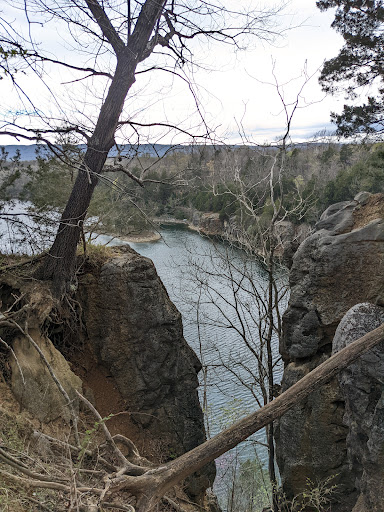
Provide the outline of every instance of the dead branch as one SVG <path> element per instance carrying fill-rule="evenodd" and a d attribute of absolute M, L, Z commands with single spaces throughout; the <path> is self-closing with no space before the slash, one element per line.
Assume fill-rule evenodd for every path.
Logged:
<path fill-rule="evenodd" d="M 241 442 L 251 435 L 280 417 L 293 407 L 305 399 L 311 393 L 330 380 L 360 356 L 384 340 L 384 324 L 332 356 L 271 402 L 206 442 L 178 458 L 159 467 L 149 468 L 137 466 L 141 473 L 130 475 L 124 466 L 115 472 L 105 475 L 104 481 L 107 485 L 103 490 L 99 486 L 89 487 L 81 485 L 76 486 L 76 496 L 85 493 L 104 498 L 101 506 L 112 508 L 111 500 L 118 491 L 127 491 L 138 498 L 136 512 L 150 512 L 163 499 L 167 492 L 184 479 Z M 2 470 L 0 472 L 3 478 L 13 483 L 27 487 L 52 489 L 56 491 L 73 492 L 73 487 L 49 476 L 41 475 L 25 469 L 24 465 L 6 453 L 1 460 L 21 472 L 28 475 L 28 478 L 17 476 Z M 119 453 L 114 441 L 109 432 L 104 431 L 105 436 L 113 441 L 107 445 L 115 456 Z M 120 451 L 119 463 L 123 463 L 126 459 Z M 97 413 L 96 417 L 103 424 L 102 417 Z M 116 440 L 125 442 L 125 438 L 118 438 Z M 124 509 L 117 505 L 122 510 L 136 510 L 132 508 Z"/>
<path fill-rule="evenodd" d="M 95 417 L 98 421 L 98 425 L 102 428 L 104 434 L 108 445 L 111 449 L 112 452 L 118 460 L 122 466 L 121 470 L 118 473 L 122 470 L 122 474 L 126 473 L 132 475 L 139 475 L 145 472 L 147 468 L 133 464 L 125 457 L 121 451 L 116 445 L 113 438 L 106 425 L 106 421 L 101 416 L 93 405 L 82 395 L 76 390 L 76 392 L 80 399 L 89 409 L 93 413 Z M 133 442 L 123 436 L 119 436 L 125 439 L 125 441 L 135 452 L 139 456 L 138 451 Z"/>
<path fill-rule="evenodd" d="M 170 489 L 190 475 L 200 469 L 205 465 L 231 449 L 251 435 L 280 417 L 303 400 L 309 395 L 334 377 L 342 370 L 363 354 L 384 340 L 384 324 L 335 354 L 304 377 L 274 400 L 262 408 L 241 420 L 226 430 L 185 454 L 163 466 L 150 471 L 143 475 L 136 478 L 134 483 L 130 477 L 121 478 L 116 484 L 116 489 L 128 489 L 134 494 L 142 492 L 138 503 L 137 512 L 149 512 Z"/>
<path fill-rule="evenodd" d="M 27 488 L 41 488 L 50 489 L 58 491 L 63 491 L 69 493 L 72 491 L 70 485 L 66 485 L 52 480 L 35 480 L 33 477 L 29 478 L 20 477 L 0 469 L 0 475 L 2 475 L 4 479 Z M 102 492 L 102 490 L 94 487 L 87 487 L 78 487 L 77 490 L 79 492 L 85 492 L 92 493 L 99 496 Z"/>
<path fill-rule="evenodd" d="M 135 512 L 135 510 L 133 506 L 129 505 L 123 505 L 115 503 L 109 502 L 111 503 L 103 502 L 102 505 L 102 507 L 106 509 L 110 508 L 114 508 L 127 512 Z"/>
<path fill-rule="evenodd" d="M 0 267 L 0 272 L 6 272 L 12 269 L 21 267 L 30 264 L 32 264 L 39 261 L 45 257 L 45 254 L 40 254 L 40 255 L 29 258 L 27 260 L 20 262 Z"/>
<path fill-rule="evenodd" d="M 140 465 L 152 466 L 152 464 L 145 458 L 141 456 L 135 444 L 131 440 L 124 436 L 120 434 L 116 434 L 111 438 L 116 442 L 120 443 L 127 447 L 129 451 L 127 455 L 128 459 Z"/>
<path fill-rule="evenodd" d="M 26 466 L 16 459 L 8 454 L 0 447 L 0 460 L 10 466 L 24 474 L 34 480 L 39 481 L 57 483 L 63 484 L 66 481 L 62 479 L 54 479 L 53 477 L 41 474 L 36 473 L 28 469 Z"/>
<path fill-rule="evenodd" d="M 39 508 L 48 512 L 51 512 L 51 508 L 46 506 L 45 505 L 41 503 L 41 501 L 35 499 L 29 496 L 24 499 L 26 499 L 30 502 L 38 506 Z"/>
<path fill-rule="evenodd" d="M 17 366 L 22 380 L 22 381 L 24 388 L 26 384 L 23 372 L 18 360 L 18 359 L 12 347 L 10 346 L 0 337 L 0 343 L 1 343 L 10 351 L 12 355 L 15 360 Z M 0 314 L 0 319 L 1 321 L 1 317 L 3 316 L 5 316 Z"/>
<path fill-rule="evenodd" d="M 168 497 L 165 497 L 161 500 L 164 502 L 169 505 L 177 512 L 186 512 L 184 508 L 183 508 L 175 502 L 175 501 Z"/>

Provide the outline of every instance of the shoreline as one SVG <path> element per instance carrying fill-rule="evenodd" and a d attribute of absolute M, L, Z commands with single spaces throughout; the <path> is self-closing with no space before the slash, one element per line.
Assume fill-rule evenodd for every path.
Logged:
<path fill-rule="evenodd" d="M 173 226 L 171 225 L 182 226 L 191 231 L 199 233 L 202 236 L 223 236 L 220 234 L 206 231 L 199 227 L 187 221 L 176 219 L 165 219 L 157 218 L 152 220 L 158 224 L 160 230 L 162 225 L 167 226 Z M 161 235 L 157 232 L 153 231 L 151 232 L 147 232 L 136 235 L 109 235 L 123 242 L 130 243 L 148 243 L 157 241 L 162 239 Z"/>
<path fill-rule="evenodd" d="M 157 232 L 150 232 L 146 233 L 142 233 L 137 235 L 110 235 L 117 239 L 123 242 L 132 243 L 145 243 L 157 241 L 161 239 L 161 235 Z"/>

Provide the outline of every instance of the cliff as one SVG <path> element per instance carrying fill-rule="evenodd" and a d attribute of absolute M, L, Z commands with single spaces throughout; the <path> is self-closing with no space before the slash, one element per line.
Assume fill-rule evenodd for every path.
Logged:
<path fill-rule="evenodd" d="M 384 307 L 384 198 L 382 194 L 373 195 L 361 193 L 352 201 L 331 206 L 324 213 L 316 226 L 316 231 L 301 244 L 294 257 L 290 275 L 291 297 L 283 321 L 283 338 L 280 351 L 285 361 L 285 369 L 282 384 L 283 390 L 289 387 L 341 347 L 374 328 L 383 321 Z M 281 419 L 276 436 L 278 459 L 284 492 L 291 497 L 303 491 L 309 478 L 314 484 L 327 481 L 330 486 L 336 486 L 332 507 L 333 512 L 380 511 L 383 495 L 372 475 L 383 476 L 384 458 L 377 444 L 384 441 L 382 393 L 384 347 L 379 347 L 375 353 L 371 353 L 311 396 L 302 404 L 296 407 Z M 374 488 L 378 498 L 371 501 Z M 358 331 L 350 327 L 357 324 L 361 327 Z"/>
<path fill-rule="evenodd" d="M 16 268 L 2 276 L 0 290 L 3 311 L 15 309 L 20 326 L 28 325 L 21 331 L 8 326 L 1 329 L 2 338 L 8 347 L 0 346 L 0 370 L 3 381 L 17 399 L 21 409 L 27 411 L 31 417 L 48 426 L 59 421 L 64 433 L 73 422 L 71 411 L 36 349 L 38 347 L 64 388 L 77 414 L 76 390 L 82 391 L 91 401 L 103 418 L 116 414 L 107 421 L 111 434 L 122 434 L 131 439 L 139 449 L 141 455 L 156 463 L 166 462 L 205 441 L 203 418 L 197 392 L 200 361 L 184 339 L 181 316 L 171 301 L 150 260 L 139 255 L 127 246 L 86 260 L 80 267 L 77 292 L 59 307 L 52 298 L 48 285 L 31 279 L 30 268 Z M 187 480 L 185 488 L 190 500 L 202 504 L 206 490 L 213 482 L 216 468 L 211 464 Z"/>
<path fill-rule="evenodd" d="M 175 457 L 202 443 L 205 439 L 203 416 L 197 394 L 198 381 L 197 375 L 201 367 L 200 361 L 184 339 L 181 315 L 169 298 L 151 260 L 139 255 L 132 249 L 126 246 L 101 266 L 99 273 L 87 272 L 79 279 L 79 299 L 83 309 L 83 319 L 87 333 L 87 344 L 93 356 L 84 363 L 82 358 L 79 373 L 92 390 L 96 386 L 102 391 L 96 400 L 103 414 L 106 404 L 111 405 L 110 397 L 103 397 L 105 389 L 101 382 L 102 374 L 106 372 L 108 383 L 112 382 L 117 393 L 118 409 L 130 411 L 130 421 L 137 430 L 140 440 L 145 439 L 146 449 L 150 452 L 149 447 L 161 454 L 163 460 Z M 190 481 L 189 492 L 194 499 L 199 498 L 204 489 L 210 486 L 214 477 L 214 468 L 212 464 L 206 472 Z"/>
<path fill-rule="evenodd" d="M 249 229 L 250 233 L 244 231 L 244 227 L 239 227 L 235 216 L 228 218 L 224 220 L 219 213 L 205 213 L 193 211 L 189 227 L 200 232 L 201 234 L 214 237 L 217 236 L 231 243 L 235 243 L 238 247 L 248 248 L 252 243 L 253 249 L 260 252 L 262 248 L 253 246 L 258 238 L 257 231 L 253 233 L 254 224 L 260 220 L 259 218 L 250 223 Z M 311 226 L 305 223 L 297 224 L 287 220 L 276 222 L 274 229 L 274 235 L 276 239 L 275 256 L 281 259 L 287 267 L 291 267 L 293 255 L 303 241 L 308 237 L 311 232 Z"/>

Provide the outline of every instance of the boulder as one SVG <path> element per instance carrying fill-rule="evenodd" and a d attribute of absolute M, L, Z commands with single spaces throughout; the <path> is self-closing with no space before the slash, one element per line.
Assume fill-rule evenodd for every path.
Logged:
<path fill-rule="evenodd" d="M 289 307 L 284 316 L 284 333 L 280 350 L 286 361 L 301 359 L 314 356 L 317 352 L 327 346 L 329 351 L 333 335 L 339 321 L 350 307 L 365 300 L 374 303 L 381 303 L 384 299 L 384 287 L 382 278 L 384 274 L 384 218 L 377 218 L 362 226 L 345 233 L 339 233 L 337 212 L 331 216 L 334 221 L 327 229 L 323 227 L 307 238 L 300 246 L 295 255 L 290 274 L 291 297 Z M 351 213 L 344 205 L 342 211 Z"/>
<path fill-rule="evenodd" d="M 384 390 L 383 386 L 384 378 L 384 342 L 372 350 L 362 356 L 339 375 L 339 381 L 345 401 L 345 410 L 344 421 L 348 428 L 347 442 L 348 458 L 350 472 L 355 478 L 355 486 L 361 495 L 353 511 L 382 512 L 384 502 Z M 341 321 L 336 331 L 332 350 L 336 352 L 378 327 L 384 323 L 384 308 L 368 303 L 363 303 L 355 306 L 348 311 Z"/>

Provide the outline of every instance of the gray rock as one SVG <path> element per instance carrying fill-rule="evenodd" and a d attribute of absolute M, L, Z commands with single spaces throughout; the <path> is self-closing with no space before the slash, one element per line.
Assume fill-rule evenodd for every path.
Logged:
<path fill-rule="evenodd" d="M 343 497 L 336 510 L 350 512 L 356 500 L 356 493 L 353 482 L 350 478 L 349 466 L 346 457 L 346 450 L 345 441 L 348 430 L 343 422 L 344 408 L 344 399 L 336 378 L 313 393 L 303 402 L 296 406 L 283 416 L 276 429 L 277 459 L 285 494 L 291 499 L 295 496 L 308 489 L 309 480 L 315 486 L 322 482 L 328 482 L 328 486 L 337 486 L 337 493 Z M 295 383 L 328 358 L 325 354 L 317 357 L 306 363 L 291 363 L 285 368 L 283 382 L 283 391 Z"/>
<path fill-rule="evenodd" d="M 384 195 L 372 195 L 367 199 L 334 205 L 325 211 L 316 227 L 318 229 L 302 243 L 295 254 L 290 274 L 291 295 L 288 308 L 283 317 L 283 333 L 280 350 L 286 365 L 282 383 L 284 390 L 330 355 L 332 350 L 332 342 L 337 326 L 350 308 L 364 301 L 384 306 L 384 222 L 378 206 L 384 202 Z M 358 471 L 351 472 L 347 455 L 347 429 L 341 420 L 344 414 L 345 402 L 337 380 L 315 393 L 304 403 L 283 417 L 277 427 L 277 453 L 284 490 L 291 498 L 306 489 L 306 474 L 312 476 L 315 483 L 337 474 L 338 498 L 332 505 L 332 512 L 351 511 L 355 505 L 359 490 L 357 489 Z M 371 353 L 365 356 L 366 367 L 377 363 L 377 355 Z M 359 392 L 366 392 L 370 384 L 361 382 Z M 362 319 L 362 330 L 368 328 Z"/>
<path fill-rule="evenodd" d="M 339 378 L 346 405 L 345 409 L 344 422 L 349 428 L 347 439 L 348 456 L 351 474 L 355 476 L 355 485 L 361 495 L 359 501 L 359 510 L 378 512 L 383 510 L 384 495 L 384 344 L 383 342 L 368 353 L 363 355 L 340 374 Z M 340 323 L 335 334 L 333 351 L 337 352 L 357 339 L 384 323 L 384 309 L 372 304 L 365 303 L 356 305 L 348 311 Z"/>
<path fill-rule="evenodd" d="M 307 357 L 316 354 L 321 342 L 321 337 L 319 334 L 320 323 L 317 312 L 313 310 L 308 310 L 300 319 L 300 323 L 294 328 L 292 336 L 293 342 L 290 348 L 290 352 L 289 353 L 292 359 L 306 358 Z M 289 319 L 289 314 L 287 314 L 285 318 Z"/>
<path fill-rule="evenodd" d="M 316 354 L 317 350 L 327 345 L 331 346 L 334 330 L 343 316 L 352 306 L 365 300 L 376 303 L 384 298 L 383 278 L 384 274 L 384 219 L 377 219 L 362 227 L 346 233 L 336 235 L 325 230 L 317 231 L 302 243 L 295 255 L 290 275 L 291 295 L 289 307 L 284 318 L 284 333 L 281 352 L 286 360 L 292 359 L 305 358 Z M 319 321 L 316 326 L 314 313 L 315 311 Z"/>
<path fill-rule="evenodd" d="M 152 261 L 139 255 L 131 248 L 125 248 L 103 265 L 98 276 L 91 272 L 81 279 L 79 287 L 88 339 L 99 365 L 103 366 L 113 381 L 123 401 L 122 407 L 131 413 L 130 417 L 154 447 L 169 459 L 193 448 L 205 440 L 203 416 L 197 393 L 198 382 L 197 374 L 201 367 L 200 361 L 184 339 L 181 315 L 171 301 L 156 271 Z M 189 494 L 198 497 L 211 485 L 215 473 L 213 464 L 201 471 L 200 477 L 189 480 Z"/>
<path fill-rule="evenodd" d="M 339 234 L 347 232 L 351 230 L 353 225 L 353 210 L 357 203 L 353 202 L 341 202 L 327 208 L 320 218 L 315 227 L 318 230 L 325 229 L 333 234 Z"/>
<path fill-rule="evenodd" d="M 354 198 L 354 200 L 358 202 L 361 205 L 365 205 L 368 201 L 372 195 L 370 192 L 362 191 L 363 192 L 359 192 Z"/>

